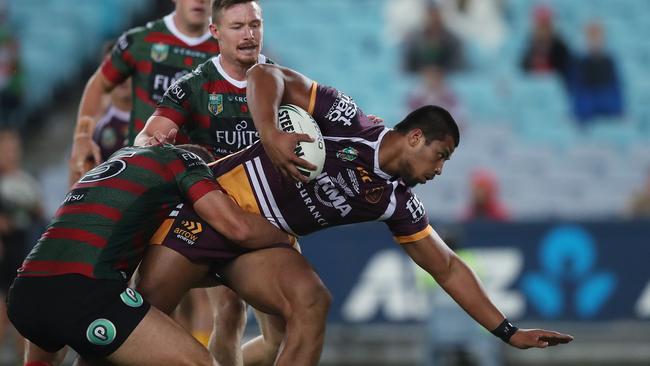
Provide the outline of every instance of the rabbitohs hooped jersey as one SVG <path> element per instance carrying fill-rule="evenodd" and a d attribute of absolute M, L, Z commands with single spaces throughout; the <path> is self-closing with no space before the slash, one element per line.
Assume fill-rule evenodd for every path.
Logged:
<path fill-rule="evenodd" d="M 91 278 L 125 280 L 130 277 L 141 259 L 149 239 L 172 208 L 182 201 L 193 203 L 217 187 L 209 168 L 196 154 L 169 145 L 152 147 L 126 147 L 117 152 L 107 161 L 86 173 L 72 188 L 58 210 L 52 222 L 23 263 L 18 272 L 18 277 L 51 276 L 74 273 Z"/>
<path fill-rule="evenodd" d="M 273 167 L 260 142 L 247 149 L 213 163 L 211 167 L 220 185 L 247 211 L 259 213 L 287 232 L 296 235 L 304 235 L 328 227 L 370 221 L 385 221 L 398 243 L 405 243 L 419 240 L 432 232 L 424 207 L 413 192 L 399 178 L 390 176 L 379 168 L 378 150 L 383 138 L 389 129 L 371 122 L 350 97 L 333 88 L 319 86 L 314 82 L 308 112 L 315 118 L 322 132 L 326 150 L 326 158 L 322 174 L 305 185 L 284 177 Z"/>
<path fill-rule="evenodd" d="M 128 145 L 132 144 L 137 134 L 143 129 L 147 119 L 151 116 L 166 90 L 178 79 L 219 52 L 219 46 L 217 40 L 211 37 L 209 31 L 200 37 L 193 38 L 184 35 L 174 26 L 173 13 L 158 20 L 150 22 L 144 27 L 138 27 L 125 32 L 117 41 L 110 55 L 102 63 L 101 70 L 104 76 L 114 84 L 118 84 L 132 76 L 133 92 L 133 106 L 127 139 Z M 187 142 L 180 134 L 177 139 L 178 143 Z"/>
<path fill-rule="evenodd" d="M 154 115 L 168 118 L 178 125 L 183 133 L 188 136 L 191 143 L 199 144 L 209 149 L 215 156 L 220 157 L 239 151 L 251 145 L 259 139 L 259 135 L 248 110 L 246 95 L 247 82 L 236 80 L 229 76 L 222 67 L 220 62 L 221 56 L 216 56 L 198 67 L 189 74 L 177 81 L 165 94 Z M 260 55 L 257 63 L 273 63 L 264 56 Z"/>

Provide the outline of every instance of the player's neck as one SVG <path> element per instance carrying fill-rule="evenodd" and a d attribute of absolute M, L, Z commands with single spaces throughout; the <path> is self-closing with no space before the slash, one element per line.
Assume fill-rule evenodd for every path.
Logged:
<path fill-rule="evenodd" d="M 200 37 L 204 35 L 207 30 L 207 24 L 202 26 L 192 25 L 182 20 L 176 12 L 172 18 L 175 26 L 180 32 L 186 36 L 194 38 Z"/>
<path fill-rule="evenodd" d="M 399 176 L 400 170 L 399 171 L 400 163 L 401 150 L 400 146 L 402 143 L 401 135 L 393 130 L 391 130 L 386 133 L 381 142 L 378 149 L 379 149 L 378 156 L 379 168 L 383 171 L 392 176 Z"/>
<path fill-rule="evenodd" d="M 222 54 L 219 58 L 219 62 L 221 66 L 228 76 L 238 81 L 246 81 L 246 72 L 254 65 L 245 65 L 241 63 L 236 61 L 232 61 L 226 58 Z"/>

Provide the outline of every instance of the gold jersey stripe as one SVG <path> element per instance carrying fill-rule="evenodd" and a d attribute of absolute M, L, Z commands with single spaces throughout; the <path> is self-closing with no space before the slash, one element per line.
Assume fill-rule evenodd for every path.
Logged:
<path fill-rule="evenodd" d="M 150 240 L 150 244 L 155 245 L 160 245 L 162 244 L 170 229 L 174 221 L 174 218 L 166 218 L 153 235 Z"/>
<path fill-rule="evenodd" d="M 246 211 L 252 213 L 261 214 L 256 198 L 247 176 L 244 165 L 239 165 L 217 178 L 218 183 L 225 189 L 228 195 L 232 197 L 241 208 Z"/>
<path fill-rule="evenodd" d="M 395 236 L 394 238 L 398 243 L 403 244 L 417 241 L 433 233 L 433 229 L 430 224 L 426 228 L 414 234 L 406 236 Z"/>
<path fill-rule="evenodd" d="M 313 115 L 315 104 L 316 103 L 317 89 L 318 83 L 314 81 L 312 84 L 311 89 L 310 98 L 307 112 L 312 115 Z"/>

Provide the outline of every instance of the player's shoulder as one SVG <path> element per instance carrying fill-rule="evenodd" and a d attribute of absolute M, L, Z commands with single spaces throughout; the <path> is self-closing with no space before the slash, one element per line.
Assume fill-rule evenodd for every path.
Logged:
<path fill-rule="evenodd" d="M 127 30 L 122 34 L 131 37 L 145 37 L 148 33 L 152 32 L 163 31 L 165 30 L 164 23 L 162 19 L 157 19 L 159 20 L 150 21 L 143 25 L 134 27 Z"/>
<path fill-rule="evenodd" d="M 159 19 L 154 20 L 147 22 L 144 26 L 144 31 L 148 32 L 159 31 L 167 31 L 167 28 L 164 21 L 164 17 Z"/>

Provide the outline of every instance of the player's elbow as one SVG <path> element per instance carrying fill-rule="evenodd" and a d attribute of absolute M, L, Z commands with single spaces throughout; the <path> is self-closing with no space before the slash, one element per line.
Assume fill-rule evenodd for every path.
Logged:
<path fill-rule="evenodd" d="M 451 253 L 448 257 L 437 266 L 433 268 L 431 274 L 440 285 L 444 287 L 444 284 L 452 279 L 456 269 L 458 268 L 458 264 L 460 264 L 460 259 L 455 253 Z"/>
<path fill-rule="evenodd" d="M 236 244 L 244 244 L 249 242 L 253 239 L 254 235 L 254 230 L 242 220 L 241 221 L 234 219 L 232 220 L 228 220 L 223 227 L 221 234 Z"/>

